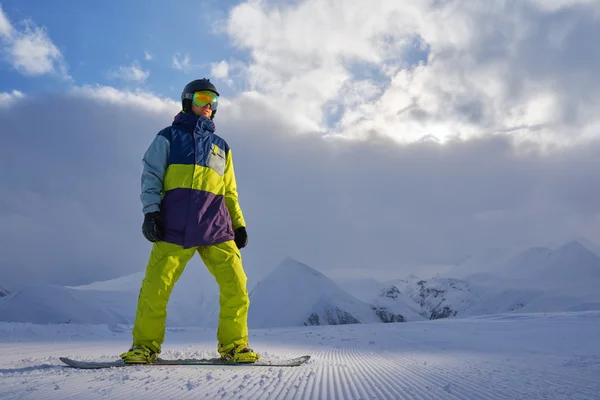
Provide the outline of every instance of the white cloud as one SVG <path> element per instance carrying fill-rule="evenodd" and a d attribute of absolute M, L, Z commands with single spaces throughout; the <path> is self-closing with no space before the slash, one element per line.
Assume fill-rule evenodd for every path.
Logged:
<path fill-rule="evenodd" d="M 10 22 L 6 15 L 0 7 L 0 35 L 5 38 L 2 44 L 5 59 L 17 70 L 26 75 L 36 76 L 47 74 L 55 74 L 64 78 L 71 79 L 67 74 L 67 66 L 60 51 L 56 46 L 48 35 L 45 28 L 36 26 L 31 20 L 23 21 L 24 30 L 16 30 Z"/>
<path fill-rule="evenodd" d="M 210 66 L 212 67 L 211 71 L 211 75 L 218 79 L 226 79 L 228 78 L 229 70 L 229 64 L 225 61 L 224 60 L 218 63 L 214 63 Z"/>
<path fill-rule="evenodd" d="M 49 73 L 54 71 L 56 62 L 61 59 L 61 54 L 57 47 L 52 42 L 43 29 L 39 28 L 32 30 L 28 30 L 22 35 L 16 38 L 12 46 L 13 64 L 14 67 L 31 75 L 40 75 Z"/>
<path fill-rule="evenodd" d="M 104 104 L 117 105 L 126 109 L 132 107 L 160 115 L 173 115 L 181 109 L 181 104 L 168 98 L 160 97 L 153 93 L 140 90 L 134 91 L 120 90 L 109 86 L 91 85 L 85 85 L 83 86 L 73 87 L 70 92 L 74 97 L 83 98 L 94 99 Z"/>
<path fill-rule="evenodd" d="M 7 16 L 4 12 L 3 12 L 1 4 L 0 7 L 0 37 L 4 37 L 8 38 L 12 37 L 13 33 L 13 28 Z"/>
<path fill-rule="evenodd" d="M 173 55 L 172 63 L 172 67 L 176 69 L 181 70 L 185 72 L 189 71 L 191 68 L 191 61 L 188 53 L 183 57 L 178 53 L 177 53 Z"/>
<path fill-rule="evenodd" d="M 46 93 L 43 97 L 26 95 L 18 101 L 0 108 L 0 125 L 7 134 L 0 135 L 0 179 L 7 190 L 0 191 L 0 240 L 2 252 L 12 260 L 0 266 L 0 275 L 4 281 L 19 280 L 75 281 L 84 277 L 114 276 L 140 270 L 144 266 L 148 243 L 139 235 L 142 215 L 138 195 L 142 153 L 160 129 L 169 125 L 179 108 L 177 102 L 142 91 L 123 91 L 110 87 L 74 87 L 68 94 Z M 27 154 L 44 164 L 44 180 L 34 183 L 35 168 L 21 168 L 23 153 L 25 143 L 29 143 Z M 36 110 L 36 119 L 43 122 L 44 128 L 29 136 L 30 131 L 23 122 L 30 116 L 32 109 Z M 24 251 L 32 239 L 40 246 L 36 252 Z M 34 271 L 32 275 L 27 275 L 27 269 Z M 18 253 L 25 254 L 19 261 Z M 15 192 L 9 193 L 9 186 Z"/>
<path fill-rule="evenodd" d="M 144 51 L 144 57 L 146 61 L 151 61 L 153 59 L 153 55 L 146 51 L 145 53 Z"/>
<path fill-rule="evenodd" d="M 234 58 L 230 58 L 227 60 L 223 60 L 216 62 L 210 64 L 211 70 L 210 75 L 220 84 L 224 84 L 231 88 L 235 93 L 243 92 L 248 89 L 247 80 L 247 65 L 242 61 Z"/>
<path fill-rule="evenodd" d="M 542 10 L 549 12 L 554 12 L 564 8 L 571 8 L 575 6 L 589 6 L 593 10 L 597 12 L 600 11 L 600 3 L 596 0 L 529 0 L 530 3 Z"/>
<path fill-rule="evenodd" d="M 23 93 L 17 90 L 13 90 L 13 91 L 9 93 L 5 92 L 0 92 L 0 107 L 7 107 L 16 101 L 23 98 L 24 97 Z"/>
<path fill-rule="evenodd" d="M 150 74 L 149 70 L 143 70 L 138 62 L 134 62 L 131 66 L 121 66 L 116 70 L 109 71 L 108 78 L 119 78 L 128 81 L 143 82 L 148 78 Z"/>
<path fill-rule="evenodd" d="M 370 2 L 331 0 L 302 0 L 294 3 L 276 4 L 272 2 L 246 1 L 231 9 L 227 26 L 233 45 L 248 51 L 250 58 L 244 71 L 250 89 L 262 94 L 270 101 L 277 103 L 290 120 L 296 121 L 296 130 L 327 132 L 352 137 L 365 137 L 373 133 L 385 135 L 401 141 L 413 141 L 433 135 L 444 141 L 456 137 L 472 137 L 491 134 L 510 134 L 521 140 L 535 139 L 548 143 L 570 143 L 577 139 L 588 138 L 600 123 L 598 92 L 600 88 L 600 61 L 591 39 L 600 35 L 599 3 L 595 1 L 571 0 L 507 2 L 499 0 L 484 2 L 462 2 L 455 0 L 439 2 L 376 0 Z"/>

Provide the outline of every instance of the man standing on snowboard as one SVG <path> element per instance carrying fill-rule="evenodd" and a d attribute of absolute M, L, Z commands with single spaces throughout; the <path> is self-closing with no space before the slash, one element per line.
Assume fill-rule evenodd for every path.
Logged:
<path fill-rule="evenodd" d="M 142 190 L 141 199 L 145 216 L 142 230 L 144 235 L 153 245 L 140 291 L 135 322 L 133 329 L 133 346 L 120 357 L 127 363 L 150 363 L 158 357 L 165 336 L 167 304 L 173 288 L 189 260 L 197 251 L 210 273 L 215 277 L 220 289 L 220 310 L 217 333 L 218 350 L 222 358 L 238 362 L 253 363 L 261 357 L 248 347 L 247 319 L 249 302 L 246 286 L 247 278 L 243 269 L 240 251 L 248 242 L 243 215 L 239 204 L 231 150 L 225 140 L 215 134 L 214 117 L 218 107 L 219 93 L 209 80 L 204 78 L 188 83 L 181 94 L 182 111 L 176 115 L 171 126 L 165 128 L 157 134 L 143 157 Z"/>

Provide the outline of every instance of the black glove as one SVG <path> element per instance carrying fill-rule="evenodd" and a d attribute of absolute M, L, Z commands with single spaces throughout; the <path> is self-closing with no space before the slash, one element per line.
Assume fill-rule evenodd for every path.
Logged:
<path fill-rule="evenodd" d="M 235 236 L 234 240 L 238 249 L 244 248 L 247 245 L 248 241 L 248 236 L 245 227 L 238 227 L 234 232 Z"/>
<path fill-rule="evenodd" d="M 142 232 L 145 238 L 151 242 L 156 242 L 162 240 L 162 229 L 161 225 L 162 221 L 160 214 L 160 212 L 152 212 L 145 214 L 143 223 L 142 228 Z"/>

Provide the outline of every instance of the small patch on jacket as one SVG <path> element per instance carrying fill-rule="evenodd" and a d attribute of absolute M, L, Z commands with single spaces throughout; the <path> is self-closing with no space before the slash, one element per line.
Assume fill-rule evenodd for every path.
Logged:
<path fill-rule="evenodd" d="M 226 159 L 226 155 L 224 150 L 219 148 L 216 144 L 213 144 L 213 151 L 209 155 L 207 165 L 221 176 L 223 176 L 225 171 Z"/>

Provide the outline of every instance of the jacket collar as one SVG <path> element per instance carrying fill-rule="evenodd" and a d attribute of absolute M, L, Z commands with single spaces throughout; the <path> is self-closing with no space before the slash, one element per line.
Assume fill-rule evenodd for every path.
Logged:
<path fill-rule="evenodd" d="M 214 133 L 215 129 L 215 125 L 213 121 L 209 118 L 189 113 L 186 113 L 182 111 L 176 115 L 173 121 L 172 126 L 178 126 L 190 133 L 204 135 L 202 134 Z"/>

